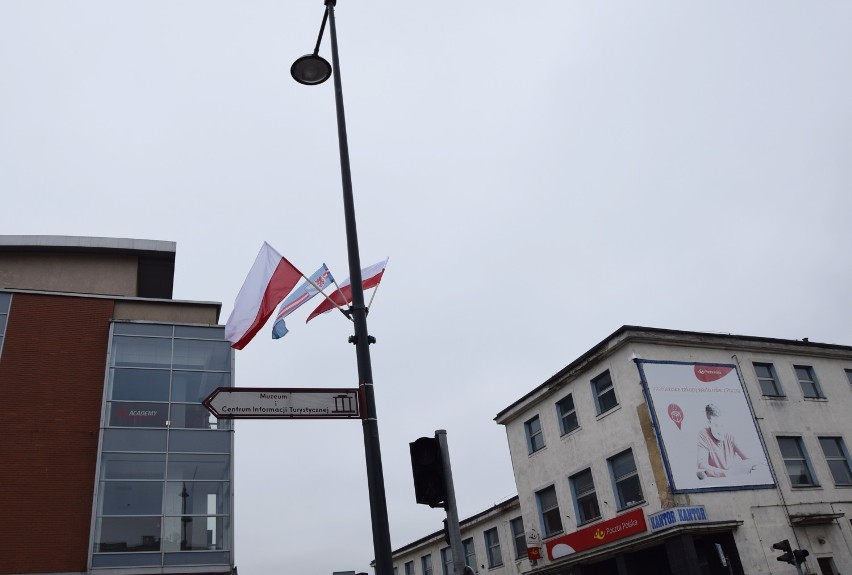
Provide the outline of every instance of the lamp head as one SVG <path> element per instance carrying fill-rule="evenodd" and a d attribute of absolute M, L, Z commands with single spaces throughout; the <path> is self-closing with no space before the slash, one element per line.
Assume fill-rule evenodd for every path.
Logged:
<path fill-rule="evenodd" d="M 302 84 L 309 85 L 317 85 L 326 81 L 332 75 L 332 68 L 328 61 L 316 54 L 308 54 L 297 59 L 291 66 L 291 75 L 293 79 Z"/>

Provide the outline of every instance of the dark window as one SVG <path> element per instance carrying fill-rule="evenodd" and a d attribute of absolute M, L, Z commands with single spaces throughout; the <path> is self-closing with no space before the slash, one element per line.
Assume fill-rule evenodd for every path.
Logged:
<path fill-rule="evenodd" d="M 423 575 L 433 575 L 432 567 L 431 554 L 429 554 L 421 557 L 421 569 Z"/>
<path fill-rule="evenodd" d="M 528 452 L 531 454 L 543 448 L 545 444 L 539 417 L 536 416 L 524 423 L 528 447 Z"/>
<path fill-rule="evenodd" d="M 503 565 L 500 543 L 497 528 L 495 527 L 484 532 L 484 537 L 489 569 Z"/>
<path fill-rule="evenodd" d="M 598 415 L 602 414 L 612 409 L 618 405 L 615 393 L 613 382 L 608 370 L 602 374 L 591 381 L 592 389 Z"/>
<path fill-rule="evenodd" d="M 600 510 L 596 494 L 592 473 L 589 468 L 569 478 L 571 485 L 576 507 L 578 525 L 592 521 L 600 517 Z"/>
<path fill-rule="evenodd" d="M 754 363 L 754 369 L 761 388 L 762 395 L 772 397 L 779 397 L 784 395 L 777 377 L 773 364 L 769 363 Z"/>
<path fill-rule="evenodd" d="M 413 561 L 409 561 L 404 564 L 404 567 L 405 575 L 415 575 L 414 563 Z"/>
<path fill-rule="evenodd" d="M 560 512 L 554 485 L 540 491 L 536 494 L 539 510 L 543 534 L 548 537 L 563 530 Z"/>
<path fill-rule="evenodd" d="M 814 371 L 811 366 L 794 366 L 803 394 L 804 398 L 825 398 L 818 382 Z"/>
<path fill-rule="evenodd" d="M 563 435 L 578 428 L 579 426 L 572 395 L 568 393 L 568 395 L 556 403 L 557 412 L 560 424 L 560 432 Z"/>
<path fill-rule="evenodd" d="M 442 564 L 443 575 L 454 575 L 454 568 L 453 564 L 452 551 L 450 547 L 446 547 L 442 549 L 441 548 L 440 552 Z"/>
<path fill-rule="evenodd" d="M 814 478 L 804 445 L 801 437 L 778 437 L 778 443 L 788 476 L 793 487 L 806 487 L 816 485 Z"/>
<path fill-rule="evenodd" d="M 852 470 L 850 466 L 849 456 L 842 438 L 838 437 L 820 437 L 819 441 L 825 457 L 833 478 L 836 485 L 852 485 Z"/>
<path fill-rule="evenodd" d="M 515 555 L 515 559 L 519 559 L 525 557 L 527 553 L 526 537 L 522 517 L 518 517 L 510 520 L 510 526 L 513 538 Z"/>
<path fill-rule="evenodd" d="M 465 565 L 470 567 L 475 570 L 478 568 L 475 551 L 474 540 L 471 538 L 462 541 L 463 550 L 465 557 Z"/>
<path fill-rule="evenodd" d="M 644 499 L 638 474 L 633 456 L 631 450 L 627 450 L 609 459 L 608 461 L 613 483 L 618 501 L 618 509 L 621 510 L 641 503 Z"/>

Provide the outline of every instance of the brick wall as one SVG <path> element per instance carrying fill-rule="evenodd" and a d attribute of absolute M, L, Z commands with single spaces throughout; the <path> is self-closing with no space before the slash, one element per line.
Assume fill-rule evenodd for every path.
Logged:
<path fill-rule="evenodd" d="M 0 420 L 2 427 L 0 440 L 0 573 L 40 573 L 86 571 L 96 459 L 110 317 L 113 313 L 113 300 L 16 293 L 13 297 L 0 364 Z"/>

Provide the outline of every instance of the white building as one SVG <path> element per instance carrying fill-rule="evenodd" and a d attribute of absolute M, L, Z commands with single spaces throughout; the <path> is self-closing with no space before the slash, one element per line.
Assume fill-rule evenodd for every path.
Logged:
<path fill-rule="evenodd" d="M 795 566 L 776 560 L 783 553 L 771 546 L 786 539 L 793 550 L 807 550 L 802 571 L 832 575 L 852 572 L 852 470 L 847 446 L 852 439 L 852 347 L 808 342 L 624 326 L 540 385 L 497 414 L 495 421 L 505 426 L 519 497 L 462 522 L 462 534 L 477 556 L 466 561 L 480 573 L 498 575 L 518 573 L 592 575 L 741 574 L 796 573 Z M 441 531 L 395 551 L 394 561 L 400 575 L 452 575 Z M 526 533 L 534 529 L 540 538 L 540 559 L 532 562 L 519 555 L 521 522 Z M 431 556 L 432 570 L 424 569 Z"/>

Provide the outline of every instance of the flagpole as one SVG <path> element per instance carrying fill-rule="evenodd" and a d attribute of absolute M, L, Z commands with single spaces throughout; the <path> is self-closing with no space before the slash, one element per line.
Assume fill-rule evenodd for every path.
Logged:
<path fill-rule="evenodd" d="M 310 278 L 300 271 L 301 276 L 316 290 L 340 311 L 345 316 L 351 321 L 351 319 L 343 308 L 335 302 L 327 295 L 323 291 L 317 284 L 313 282 Z M 332 275 L 332 280 L 335 285 L 340 292 L 340 289 Z"/>
<path fill-rule="evenodd" d="M 343 199 L 352 299 L 350 310 L 354 325 L 354 336 L 350 336 L 349 342 L 355 343 L 359 384 L 360 399 L 364 408 L 362 423 L 368 484 L 376 575 L 393 575 L 392 554 L 380 446 L 376 404 L 374 394 L 370 352 L 371 338 L 368 333 L 355 214 L 343 100 L 334 9 L 336 0 L 325 0 L 331 39 L 332 65 L 338 133 Z"/>

